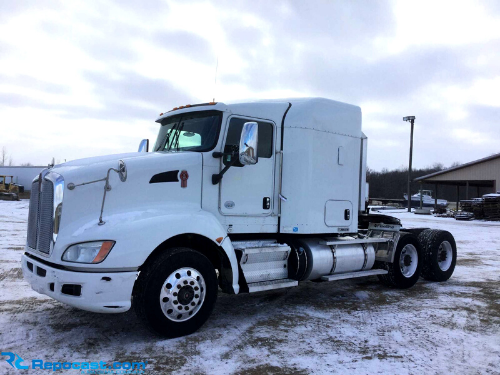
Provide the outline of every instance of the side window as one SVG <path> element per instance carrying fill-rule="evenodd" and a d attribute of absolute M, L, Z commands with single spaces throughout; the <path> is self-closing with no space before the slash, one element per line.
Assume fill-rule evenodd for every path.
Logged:
<path fill-rule="evenodd" d="M 268 122 L 256 121 L 258 124 L 258 154 L 259 158 L 271 158 L 273 154 L 273 124 Z M 239 146 L 240 137 L 243 125 L 245 123 L 253 120 L 238 118 L 232 118 L 229 124 L 225 147 L 224 148 L 224 152 L 230 152 Z M 224 158 L 225 163 L 231 161 Z M 238 162 L 236 166 L 241 166 Z"/>

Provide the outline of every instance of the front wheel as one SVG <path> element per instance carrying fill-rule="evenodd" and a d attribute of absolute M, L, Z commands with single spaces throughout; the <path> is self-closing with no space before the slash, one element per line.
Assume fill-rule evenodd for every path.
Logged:
<path fill-rule="evenodd" d="M 423 262 L 422 252 L 420 244 L 417 237 L 411 233 L 401 233 L 399 240 L 396 247 L 393 263 L 387 263 L 379 264 L 379 268 L 387 269 L 388 274 L 379 276 L 379 278 L 382 282 L 391 287 L 402 289 L 410 288 L 417 282 L 420 276 Z"/>
<path fill-rule="evenodd" d="M 135 310 L 139 318 L 144 321 L 149 328 L 163 336 L 170 338 L 183 336 L 194 332 L 203 325 L 210 315 L 215 305 L 218 289 L 216 272 L 210 261 L 200 253 L 188 248 L 176 248 L 168 251 L 149 263 L 141 273 L 134 289 L 133 301 Z"/>

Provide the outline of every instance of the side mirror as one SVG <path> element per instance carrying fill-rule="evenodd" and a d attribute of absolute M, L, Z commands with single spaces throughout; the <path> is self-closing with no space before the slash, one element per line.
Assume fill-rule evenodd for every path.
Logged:
<path fill-rule="evenodd" d="M 258 124 L 255 122 L 246 122 L 243 126 L 240 139 L 239 150 L 239 160 L 242 165 L 252 165 L 258 163 L 258 156 L 257 152 L 258 146 Z"/>
<path fill-rule="evenodd" d="M 149 150 L 149 139 L 143 139 L 140 143 L 139 145 L 138 152 L 148 152 Z"/>

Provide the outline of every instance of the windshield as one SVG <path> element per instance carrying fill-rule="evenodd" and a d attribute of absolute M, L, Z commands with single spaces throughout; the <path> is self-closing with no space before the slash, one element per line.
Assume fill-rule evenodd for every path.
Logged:
<path fill-rule="evenodd" d="M 161 121 L 161 126 L 155 146 L 153 151 L 195 151 L 202 152 L 212 150 L 216 145 L 220 129 L 222 118 L 222 113 L 218 111 L 200 111 L 196 112 L 186 113 L 166 118 Z"/>

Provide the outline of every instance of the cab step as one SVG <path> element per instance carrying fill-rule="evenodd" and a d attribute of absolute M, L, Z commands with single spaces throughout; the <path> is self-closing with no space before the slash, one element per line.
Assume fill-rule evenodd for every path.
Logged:
<path fill-rule="evenodd" d="M 265 241 L 232 242 L 236 251 L 241 253 L 240 266 L 248 285 L 277 280 L 280 282 L 288 278 L 288 258 L 291 250 L 289 246 L 277 243 L 275 240 Z"/>
<path fill-rule="evenodd" d="M 251 293 L 284 288 L 298 286 L 298 280 L 288 279 L 279 279 L 281 280 L 264 281 L 252 283 L 248 283 L 249 293 Z"/>
<path fill-rule="evenodd" d="M 370 276 L 387 274 L 388 272 L 387 270 L 377 269 L 373 269 L 371 270 L 363 271 L 346 273 L 340 274 L 336 274 L 323 276 L 322 275 L 321 280 L 326 281 L 330 281 L 347 279 L 363 277 Z"/>

